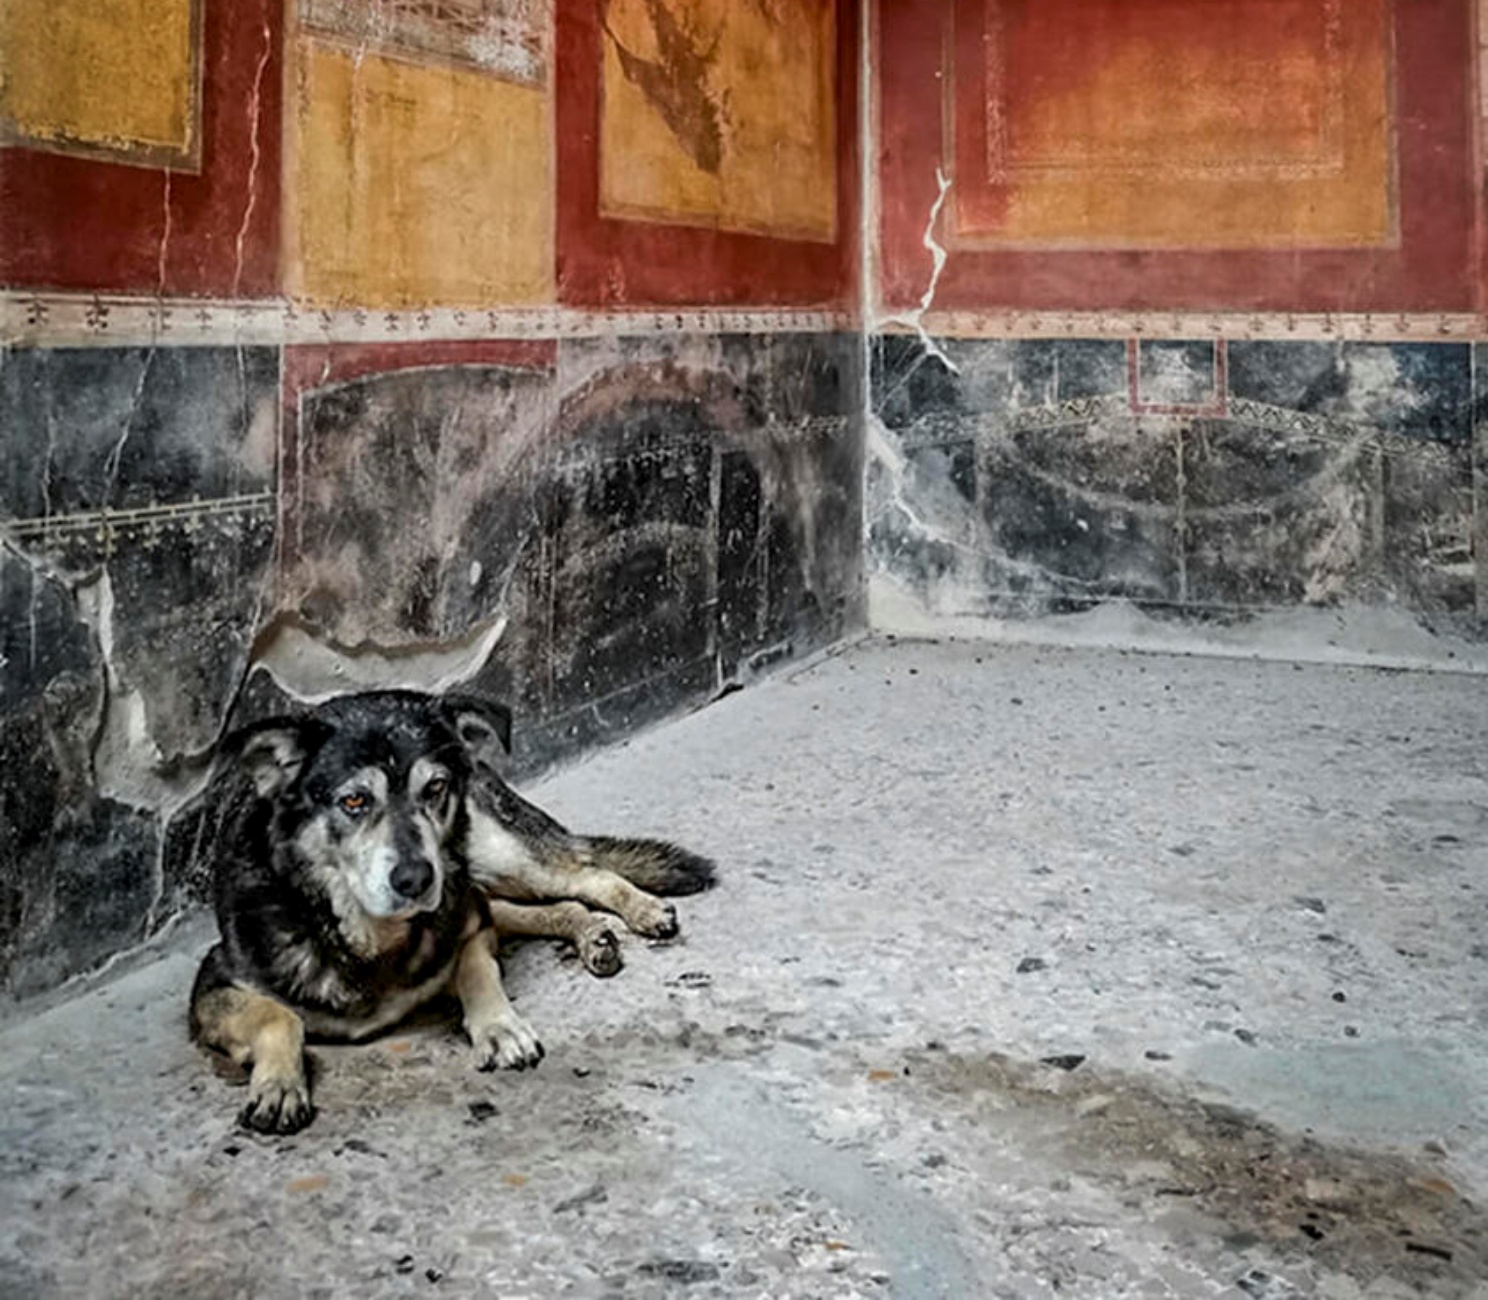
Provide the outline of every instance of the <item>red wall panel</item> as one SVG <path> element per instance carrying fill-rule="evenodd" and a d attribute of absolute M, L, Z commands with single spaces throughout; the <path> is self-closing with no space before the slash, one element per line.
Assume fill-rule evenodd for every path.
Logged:
<path fill-rule="evenodd" d="M 1474 36 L 1471 0 L 1396 0 L 1392 7 L 1399 239 L 1394 247 L 1182 249 L 1126 248 L 952 248 L 936 288 L 934 307 L 951 310 L 1006 309 L 1034 310 L 1081 309 L 1348 311 L 1462 311 L 1477 307 L 1476 209 L 1471 58 Z M 932 280 L 933 260 L 922 240 L 937 193 L 936 166 L 952 175 L 954 125 L 981 109 L 968 101 L 963 87 L 950 106 L 941 89 L 953 76 L 956 40 L 982 19 L 991 0 L 906 0 L 878 7 L 882 299 L 890 309 L 916 306 Z"/>
<path fill-rule="evenodd" d="M 595 0 L 556 0 L 557 247 L 559 300 L 577 306 L 735 305 L 766 306 L 847 306 L 856 299 L 858 247 L 858 149 L 854 124 L 857 119 L 858 15 L 853 0 L 837 0 L 837 238 L 835 243 L 791 240 L 678 225 L 612 219 L 600 215 L 601 5 Z"/>
<path fill-rule="evenodd" d="M 0 282 L 7 286 L 194 296 L 264 296 L 276 293 L 279 257 L 283 11 L 281 0 L 238 0 L 204 5 L 201 173 L 197 174 L 97 161 L 22 148 L 0 150 Z"/>

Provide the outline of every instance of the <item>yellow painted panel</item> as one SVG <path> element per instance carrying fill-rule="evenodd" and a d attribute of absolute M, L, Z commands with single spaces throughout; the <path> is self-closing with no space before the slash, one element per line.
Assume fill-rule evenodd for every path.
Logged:
<path fill-rule="evenodd" d="M 604 6 L 601 148 L 601 209 L 608 216 L 824 241 L 836 238 L 835 8 L 831 0 L 609 0 Z"/>
<path fill-rule="evenodd" d="M 0 0 L 0 113 L 8 134 L 26 142 L 54 148 L 187 157 L 197 152 L 198 81 L 196 0 Z"/>
<path fill-rule="evenodd" d="M 422 66 L 348 51 L 305 37 L 299 42 L 291 118 L 285 281 L 291 295 L 323 305 L 386 307 L 525 304 L 552 300 L 553 247 L 550 114 L 547 91 L 447 67 Z"/>

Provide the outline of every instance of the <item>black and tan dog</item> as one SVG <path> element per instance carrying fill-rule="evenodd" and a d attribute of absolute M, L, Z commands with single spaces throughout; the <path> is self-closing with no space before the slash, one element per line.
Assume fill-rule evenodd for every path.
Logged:
<path fill-rule="evenodd" d="M 438 697 L 409 692 L 369 692 L 333 700 L 300 717 L 274 719 L 243 730 L 223 745 L 223 762 L 249 780 L 224 779 L 230 801 L 217 842 L 214 899 L 221 937 L 197 971 L 189 1020 L 193 1039 L 250 1075 L 242 1123 L 261 1132 L 294 1133 L 314 1117 L 304 1061 L 305 1035 L 353 1041 L 373 1036 L 446 991 L 457 995 L 478 1068 L 523 1068 L 542 1059 L 541 1042 L 506 999 L 495 950 L 498 933 L 556 935 L 573 940 L 590 971 L 609 975 L 619 968 L 619 944 L 609 924 L 583 904 L 607 909 L 640 934 L 664 937 L 676 933 L 675 911 L 653 893 L 687 894 L 712 884 L 712 863 L 666 842 L 575 836 L 509 788 L 496 771 L 497 756 L 509 743 L 510 717 L 502 707 L 468 697 Z"/>

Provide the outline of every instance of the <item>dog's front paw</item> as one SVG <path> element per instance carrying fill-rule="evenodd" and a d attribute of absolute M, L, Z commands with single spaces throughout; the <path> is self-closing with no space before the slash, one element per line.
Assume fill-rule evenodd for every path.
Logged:
<path fill-rule="evenodd" d="M 642 907 L 637 908 L 626 918 L 628 926 L 634 933 L 648 938 L 667 939 L 675 937 L 680 931 L 675 907 L 658 899 L 648 897 Z"/>
<path fill-rule="evenodd" d="M 598 977 L 614 976 L 622 967 L 623 963 L 618 936 L 608 924 L 596 920 L 593 926 L 578 936 L 576 946 L 582 963 L 588 972 Z"/>
<path fill-rule="evenodd" d="M 466 1027 L 474 1049 L 476 1065 L 479 1070 L 488 1071 L 500 1068 L 521 1070 L 538 1064 L 544 1056 L 544 1050 L 534 1031 L 522 1018 L 514 1013 L 509 1013 L 503 1019 L 483 1026 Z"/>
<path fill-rule="evenodd" d="M 249 1100 L 239 1115 L 239 1123 L 244 1127 L 261 1133 L 288 1135 L 305 1128 L 315 1116 L 305 1078 L 272 1076 L 264 1079 L 254 1079 L 250 1084 Z"/>

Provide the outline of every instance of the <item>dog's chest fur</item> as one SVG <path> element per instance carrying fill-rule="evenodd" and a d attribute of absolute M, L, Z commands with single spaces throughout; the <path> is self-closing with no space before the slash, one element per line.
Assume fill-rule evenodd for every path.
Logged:
<path fill-rule="evenodd" d="M 313 1034 L 353 1041 L 372 1035 L 395 1024 L 417 1008 L 443 992 L 449 985 L 455 961 L 454 956 L 417 982 L 392 985 L 375 992 L 364 987 L 351 988 L 340 973 L 322 972 L 317 981 L 321 995 L 299 1002 L 297 1007 L 308 1031 Z"/>
<path fill-rule="evenodd" d="M 452 873 L 438 910 L 406 920 L 380 920 L 364 917 L 353 927 L 324 899 L 302 897 L 293 924 L 283 927 L 269 968 L 274 990 L 301 1011 L 310 1032 L 354 1040 L 388 1027 L 447 987 L 462 941 L 481 924 L 478 904 L 463 873 Z"/>

